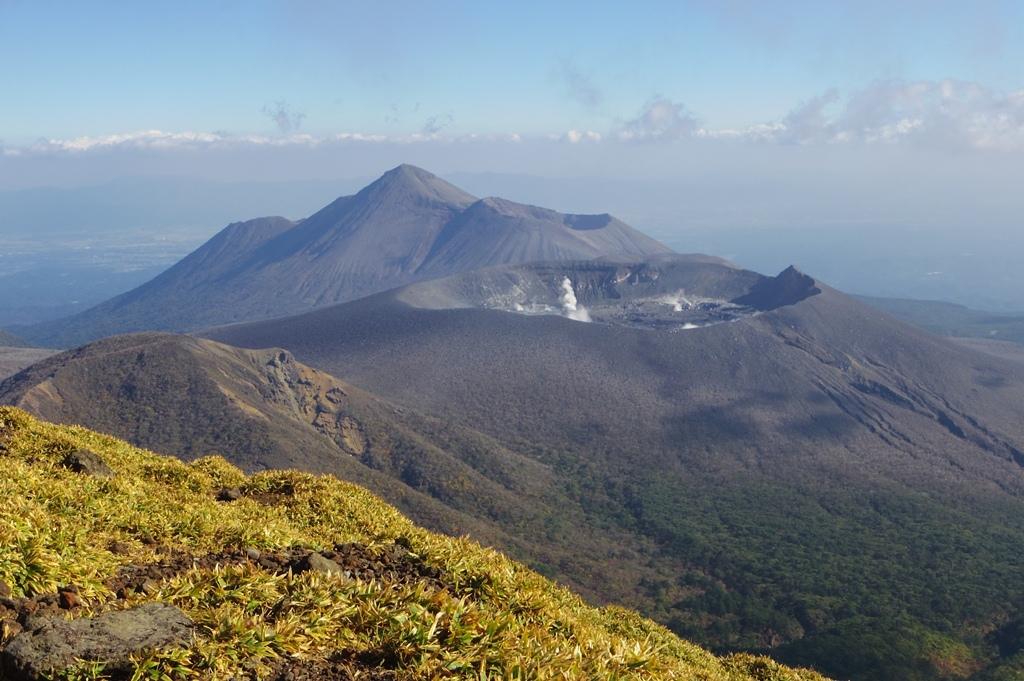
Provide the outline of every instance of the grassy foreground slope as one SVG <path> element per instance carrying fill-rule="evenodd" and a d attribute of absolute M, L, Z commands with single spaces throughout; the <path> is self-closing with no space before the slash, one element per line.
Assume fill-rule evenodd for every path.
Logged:
<path fill-rule="evenodd" d="M 747 655 L 715 656 L 626 609 L 588 607 L 577 596 L 507 558 L 464 539 L 449 538 L 422 530 L 364 489 L 330 477 L 272 470 L 248 477 L 218 456 L 187 463 L 134 448 L 122 441 L 81 428 L 46 424 L 15 408 L 0 408 L 0 499 L 0 579 L 16 598 L 51 593 L 73 583 L 82 602 L 65 615 L 82 618 L 155 600 L 177 606 L 197 624 L 196 635 L 186 647 L 154 651 L 135 659 L 136 678 L 271 678 L 283 663 L 334 661 L 335 678 L 537 678 L 604 678 L 803 681 L 822 680 L 815 672 L 788 669 L 768 659 Z M 318 572 L 274 571 L 254 559 L 212 564 L 207 557 L 308 550 L 327 552 L 337 546 L 355 547 L 383 561 L 398 548 L 430 578 L 418 580 L 387 572 L 370 580 Z M 116 578 L 149 565 L 167 564 L 169 556 L 192 558 L 181 571 L 127 594 L 112 592 Z M 97 453 L 114 473 L 111 478 L 76 473 L 61 464 L 67 455 L 82 448 Z M 65 674 L 77 678 L 103 678 L 103 666 L 83 665 Z M 226 488 L 240 492 L 236 500 L 219 500 L 218 492 Z M 3 626 L 4 646 L 13 630 Z"/>

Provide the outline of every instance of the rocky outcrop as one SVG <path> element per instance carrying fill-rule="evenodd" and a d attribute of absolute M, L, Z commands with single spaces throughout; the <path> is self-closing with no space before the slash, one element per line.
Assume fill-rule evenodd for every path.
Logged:
<path fill-rule="evenodd" d="M 821 289 L 816 284 L 816 280 L 791 266 L 773 278 L 765 278 L 754 286 L 749 293 L 732 301 L 737 304 L 744 305 L 763 311 L 768 311 L 795 304 L 807 298 L 821 293 Z"/>
<path fill-rule="evenodd" d="M 193 622 L 178 608 L 160 603 L 149 603 L 128 610 L 111 612 L 94 617 L 69 620 L 50 618 L 36 620 L 31 627 L 14 637 L 0 655 L 4 678 L 14 681 L 33 681 L 68 668 L 78 661 L 102 662 L 108 672 L 127 662 L 131 656 L 153 649 L 185 644 L 190 640 L 193 630 Z"/>
<path fill-rule="evenodd" d="M 67 454 L 61 463 L 64 467 L 77 473 L 100 478 L 110 478 L 114 476 L 114 472 L 99 455 L 89 450 L 83 449 L 77 449 Z"/>
<path fill-rule="evenodd" d="M 268 397 L 292 411 L 294 415 L 309 423 L 319 432 L 332 440 L 340 447 L 352 456 L 362 456 L 366 451 L 368 443 L 360 423 L 345 411 L 348 401 L 346 392 L 331 376 L 301 364 L 288 351 L 273 352 L 265 367 L 268 384 L 267 389 Z"/>

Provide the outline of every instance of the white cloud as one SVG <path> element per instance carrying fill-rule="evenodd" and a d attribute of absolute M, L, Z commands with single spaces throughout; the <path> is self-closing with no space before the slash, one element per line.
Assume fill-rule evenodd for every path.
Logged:
<path fill-rule="evenodd" d="M 682 104 L 660 96 L 648 101 L 636 117 L 625 122 L 614 131 L 619 139 L 629 141 L 669 141 L 693 136 L 699 129 L 698 121 Z"/>
<path fill-rule="evenodd" d="M 0 146 L 0 155 L 11 157 L 65 153 L 70 154 L 119 150 L 183 150 L 226 149 L 250 147 L 317 147 L 326 145 L 352 143 L 391 144 L 408 144 L 438 141 L 449 142 L 470 142 L 475 141 L 519 143 L 523 140 L 517 133 L 501 134 L 473 134 L 445 137 L 429 130 L 408 134 L 392 135 L 356 132 L 343 132 L 321 136 L 295 132 L 287 135 L 273 136 L 244 134 L 238 135 L 222 132 L 144 130 L 110 135 L 42 139 L 24 146 Z M 597 135 L 589 132 L 585 135 Z"/>
<path fill-rule="evenodd" d="M 812 98 L 802 103 L 795 108 L 781 121 L 773 132 L 777 139 L 784 142 L 801 143 L 827 141 L 829 136 L 833 134 L 830 129 L 832 125 L 827 110 L 839 101 L 839 92 L 835 89 L 830 89 L 823 94 Z"/>
<path fill-rule="evenodd" d="M 784 119 L 773 138 L 778 142 L 798 144 L 829 143 L 862 143 L 866 144 L 907 142 L 935 148 L 963 148 L 1013 150 L 1024 148 L 1024 90 L 1002 93 L 972 82 L 946 79 L 941 81 L 878 81 L 842 100 L 834 90 L 801 104 Z"/>
<path fill-rule="evenodd" d="M 1003 93 L 970 81 L 944 80 L 940 81 L 880 81 L 845 96 L 832 89 L 799 104 L 780 120 L 757 123 L 745 127 L 723 128 L 703 125 L 682 103 L 663 97 L 653 97 L 633 118 L 617 124 L 606 134 L 590 129 L 571 128 L 565 132 L 523 137 L 516 133 L 472 133 L 455 135 L 447 132 L 451 115 L 430 117 L 419 132 L 387 134 L 354 131 L 317 135 L 295 131 L 274 135 L 236 134 L 222 132 L 145 130 L 107 135 L 44 139 L 20 146 L 0 145 L 0 157 L 10 158 L 59 153 L 75 154 L 108 150 L 177 150 L 228 149 L 251 147 L 316 147 L 341 144 L 397 144 L 487 142 L 521 143 L 531 141 L 567 142 L 574 145 L 642 142 L 666 144 L 689 140 L 727 141 L 787 145 L 912 145 L 928 149 L 1024 151 L 1024 90 Z"/>
<path fill-rule="evenodd" d="M 26 150 L 45 152 L 51 151 L 82 152 L 105 148 L 124 147 L 149 148 L 163 148 L 193 146 L 206 146 L 216 144 L 224 140 L 222 134 L 189 131 L 179 132 L 165 132 L 158 130 L 140 131 L 100 136 L 84 136 L 66 139 L 49 139 L 41 140 L 29 146 Z"/>
<path fill-rule="evenodd" d="M 757 124 L 741 128 L 700 128 L 693 131 L 692 136 L 699 139 L 739 140 L 756 141 L 771 141 L 776 139 L 785 128 L 783 123 L 771 123 Z"/>
<path fill-rule="evenodd" d="M 781 120 L 761 123 L 741 128 L 700 127 L 696 117 L 680 103 L 661 97 L 652 98 L 637 116 L 614 129 L 614 136 L 621 140 L 667 142 L 691 138 L 724 140 L 728 139 L 801 145 L 822 144 L 912 144 L 937 149 L 1024 150 L 1024 90 L 1002 93 L 973 82 L 948 79 L 939 81 L 878 81 L 843 98 L 837 90 L 831 89 L 796 106 Z"/>
<path fill-rule="evenodd" d="M 564 139 L 573 144 L 577 144 L 581 142 L 601 142 L 602 136 L 600 133 L 590 130 L 583 131 L 572 129 L 565 133 Z"/>
<path fill-rule="evenodd" d="M 96 136 L 83 136 L 65 139 L 55 138 L 41 140 L 20 149 L 22 153 L 82 152 L 122 148 L 145 149 L 193 149 L 215 147 L 242 146 L 266 146 L 315 145 L 322 140 L 311 135 L 295 133 L 287 136 L 273 137 L 254 135 L 234 136 L 226 133 L 189 131 L 171 132 L 156 130 L 145 130 L 135 132 Z"/>

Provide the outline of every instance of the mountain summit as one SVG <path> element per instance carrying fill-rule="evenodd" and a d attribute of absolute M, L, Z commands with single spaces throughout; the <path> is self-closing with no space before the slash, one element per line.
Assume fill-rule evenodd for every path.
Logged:
<path fill-rule="evenodd" d="M 354 299 L 413 282 L 488 266 L 546 260 L 581 260 L 605 256 L 632 259 L 672 252 L 669 248 L 609 215 L 572 215 L 495 198 L 478 199 L 421 168 L 401 164 L 354 195 L 341 197 L 306 219 L 295 222 L 277 216 L 231 224 L 171 268 L 145 284 L 75 316 L 25 329 L 28 339 L 51 345 L 72 345 L 108 335 L 141 330 L 189 331 L 209 326 L 283 316 Z"/>
<path fill-rule="evenodd" d="M 475 201 L 474 197 L 422 168 L 408 164 L 402 164 L 388 171 L 361 191 L 359 195 L 373 196 L 390 202 L 397 202 L 404 198 L 416 200 L 433 200 L 440 203 L 451 204 L 463 203 L 467 205 Z"/>

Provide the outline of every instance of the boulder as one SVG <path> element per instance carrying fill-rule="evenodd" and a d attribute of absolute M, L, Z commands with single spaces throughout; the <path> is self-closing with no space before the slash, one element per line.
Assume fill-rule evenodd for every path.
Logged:
<path fill-rule="evenodd" d="M 324 573 L 326 574 L 345 575 L 343 568 L 337 563 L 319 554 L 314 552 L 302 560 L 299 565 L 299 572 L 311 571 Z"/>
<path fill-rule="evenodd" d="M 114 476 L 114 472 L 98 454 L 86 449 L 77 449 L 67 454 L 62 461 L 62 466 L 75 472 L 101 478 L 109 478 Z"/>
<path fill-rule="evenodd" d="M 194 626 L 191 620 L 178 608 L 163 603 L 148 603 L 128 610 L 104 613 L 95 617 L 69 620 L 52 618 L 36 621 L 30 628 L 14 637 L 0 654 L 0 677 L 14 681 L 32 681 L 68 668 L 79 660 L 105 663 L 110 670 L 126 664 L 131 656 L 153 649 L 186 644 L 191 638 Z"/>
<path fill-rule="evenodd" d="M 242 498 L 242 493 L 240 489 L 236 487 L 224 488 L 218 491 L 216 497 L 217 501 L 228 502 L 236 501 Z"/>

